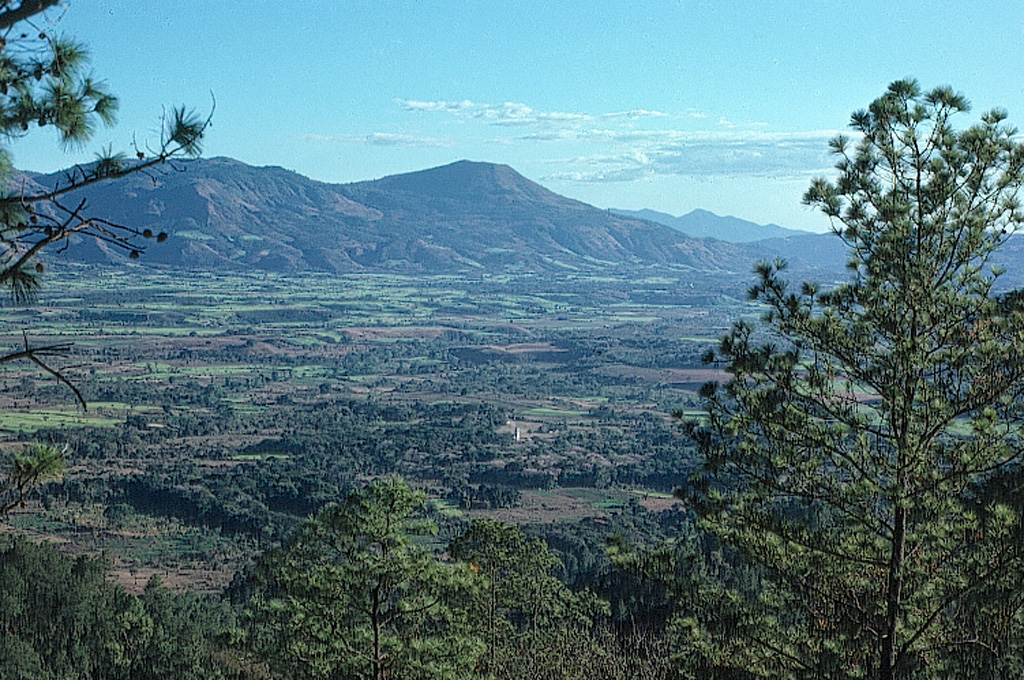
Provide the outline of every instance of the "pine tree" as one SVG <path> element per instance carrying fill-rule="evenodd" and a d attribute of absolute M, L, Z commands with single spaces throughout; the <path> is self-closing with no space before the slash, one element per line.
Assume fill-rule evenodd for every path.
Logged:
<path fill-rule="evenodd" d="M 804 201 L 823 210 L 850 251 L 848 282 L 827 289 L 807 282 L 794 294 L 782 278 L 784 263 L 759 265 L 751 296 L 766 308 L 760 326 L 738 321 L 719 346 L 730 380 L 705 387 L 707 418 L 687 425 L 705 459 L 688 497 L 701 516 L 701 525 L 755 570 L 756 582 L 745 588 L 720 588 L 713 606 L 691 621 L 690 640 L 713 665 L 741 666 L 766 677 L 892 678 L 967 676 L 956 660 L 966 653 L 989 664 L 1015 662 L 1006 636 L 1020 640 L 1023 554 L 1020 548 L 1022 511 L 1002 489 L 1021 459 L 1024 317 L 1018 295 L 997 293 L 993 253 L 1024 219 L 1016 196 L 1024 180 L 1024 153 L 1002 111 L 992 111 L 964 130 L 953 127 L 954 116 L 969 109 L 964 97 L 945 87 L 923 93 L 915 81 L 895 81 L 884 95 L 851 118 L 859 139 L 834 138 L 838 178 L 814 180 Z M 998 623 L 991 618 L 993 600 L 1001 601 Z"/>
<path fill-rule="evenodd" d="M 471 602 L 471 622 L 486 645 L 486 652 L 479 660 L 479 668 L 484 677 L 503 679 L 528 677 L 534 679 L 555 678 L 600 677 L 591 665 L 600 652 L 595 637 L 595 618 L 608 613 L 608 605 L 588 591 L 575 593 L 551 573 L 560 562 L 542 539 L 527 537 L 519 527 L 487 519 L 477 519 L 449 545 L 450 556 L 466 563 L 483 581 Z"/>
<path fill-rule="evenodd" d="M 64 473 L 68 451 L 67 447 L 58 447 L 49 445 L 36 444 L 26 447 L 23 451 L 7 454 L 4 466 L 0 470 L 0 519 L 16 507 L 24 506 L 28 496 L 42 481 L 58 478 Z"/>
<path fill-rule="evenodd" d="M 350 493 L 343 503 L 327 506 L 306 523 L 284 549 L 268 557 L 263 566 L 264 591 L 250 606 L 256 621 L 255 640 L 258 651 L 289 676 L 358 678 L 366 680 L 448 678 L 468 677 L 482 646 L 469 632 L 465 604 L 476 582 L 466 565 L 442 563 L 425 547 L 416 542 L 434 533 L 434 524 L 416 517 L 426 498 L 399 479 L 380 480 Z"/>
<path fill-rule="evenodd" d="M 135 258 L 144 249 L 141 242 L 148 239 L 164 240 L 166 235 L 136 230 L 127 225 L 114 224 L 88 212 L 88 208 L 74 194 L 90 184 L 156 168 L 176 158 L 197 156 L 201 151 L 202 138 L 209 121 L 182 107 L 165 113 L 160 141 L 152 148 L 136 145 L 131 155 L 106 149 L 97 154 L 95 163 L 71 168 L 51 186 L 26 188 L 27 183 L 15 180 L 10 150 L 0 144 L 0 181 L 4 186 L 0 198 L 0 284 L 8 286 L 14 299 L 20 302 L 30 299 L 44 270 L 43 250 L 54 244 L 68 244 L 74 235 L 88 236 L 105 242 Z M 80 147 L 90 140 L 98 125 L 109 125 L 116 121 L 117 99 L 88 69 L 88 48 L 78 41 L 56 33 L 50 25 L 32 19 L 55 3 L 49 0 L 0 1 L 0 137 L 10 140 L 26 135 L 39 128 L 56 130 L 62 147 Z"/>

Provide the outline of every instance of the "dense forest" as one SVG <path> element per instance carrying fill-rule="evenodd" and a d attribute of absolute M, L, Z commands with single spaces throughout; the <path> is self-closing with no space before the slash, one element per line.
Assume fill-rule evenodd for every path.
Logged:
<path fill-rule="evenodd" d="M 279 677 L 447 677 L 559 678 L 570 677 L 668 677 L 668 642 L 663 628 L 672 607 L 664 589 L 606 567 L 586 579 L 608 595 L 585 588 L 572 589 L 554 574 L 560 562 L 542 538 L 528 536 L 517 527 L 492 520 L 476 520 L 446 541 L 424 504 L 425 496 L 398 479 L 385 479 L 352 490 L 339 504 L 330 504 L 301 524 L 280 547 L 260 554 L 246 575 L 239 574 L 222 596 L 170 592 L 155 576 L 136 594 L 111 581 L 104 558 L 68 557 L 49 545 L 13 540 L 0 554 L 0 575 L 4 596 L 4 643 L 0 656 L 3 678 Z M 602 671 L 591 665 L 602 658 Z"/>

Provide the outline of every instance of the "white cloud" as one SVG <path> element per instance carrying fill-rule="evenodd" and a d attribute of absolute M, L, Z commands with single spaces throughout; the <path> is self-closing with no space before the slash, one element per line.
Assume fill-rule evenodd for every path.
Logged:
<path fill-rule="evenodd" d="M 383 133 L 371 133 L 366 135 L 364 141 L 369 144 L 384 146 L 410 146 L 433 147 L 449 147 L 453 145 L 449 140 L 433 137 L 411 135 L 407 134 Z"/>
<path fill-rule="evenodd" d="M 436 101 L 420 101 L 400 99 L 396 101 L 404 108 L 409 111 L 430 112 L 440 112 L 457 113 L 461 111 L 471 110 L 477 106 L 469 100 L 464 100 L 460 102 Z"/>
<path fill-rule="evenodd" d="M 632 159 L 639 165 L 650 165 L 651 161 L 647 154 L 641 151 L 636 151 L 631 154 Z"/>
<path fill-rule="evenodd" d="M 657 111 L 652 111 L 641 109 L 636 109 L 628 111 L 604 114 L 601 115 L 601 118 L 608 119 L 627 119 L 631 120 L 641 118 L 657 118 L 668 117 L 669 114 Z"/>
<path fill-rule="evenodd" d="M 583 171 L 569 171 L 554 173 L 542 179 L 549 181 L 563 181 L 584 184 L 629 182 L 638 180 L 658 174 L 650 169 L 640 166 L 626 166 L 615 168 L 605 168 Z"/>
<path fill-rule="evenodd" d="M 594 141 L 614 141 L 618 135 L 623 133 L 615 130 L 574 127 L 554 127 L 549 129 L 544 129 L 521 135 L 515 138 L 518 141 L 544 141 L 567 142 Z"/>
<path fill-rule="evenodd" d="M 506 102 L 499 104 L 478 103 L 470 100 L 452 101 L 443 100 L 427 101 L 396 99 L 396 103 L 407 111 L 417 113 L 442 113 L 464 120 L 477 120 L 493 126 L 534 128 L 533 132 L 524 134 L 516 139 L 524 141 L 576 141 L 588 139 L 619 141 L 638 140 L 647 137 L 671 138 L 685 133 L 680 131 L 657 129 L 637 129 L 637 122 L 650 119 L 700 121 L 708 118 L 705 112 L 695 109 L 688 109 L 681 114 L 670 114 L 662 111 L 639 108 L 593 115 L 588 113 L 556 111 L 539 111 L 526 104 L 518 102 Z M 732 130 L 741 130 L 766 127 L 763 123 L 738 124 L 723 116 L 718 119 L 717 127 Z M 612 129 L 588 128 L 587 124 L 602 123 L 609 125 Z"/>
<path fill-rule="evenodd" d="M 542 126 L 581 122 L 592 118 L 586 114 L 566 112 L 538 112 L 528 105 L 517 102 L 505 102 L 501 104 L 483 104 L 465 100 L 459 102 L 441 101 L 421 101 L 400 99 L 396 102 L 407 111 L 426 113 L 445 113 L 466 119 L 477 119 L 494 125 L 511 126 Z"/>
<path fill-rule="evenodd" d="M 439 113 L 500 128 L 524 128 L 509 135 L 496 134 L 489 142 L 507 144 L 549 143 L 572 149 L 576 156 L 547 162 L 559 168 L 546 179 L 579 182 L 624 182 L 651 176 L 730 176 L 795 177 L 830 171 L 834 160 L 829 154 L 827 143 L 835 131 L 772 132 L 762 123 L 738 123 L 723 114 L 711 125 L 705 112 L 692 108 L 676 114 L 641 108 L 598 114 L 551 111 L 539 111 L 524 103 L 485 104 L 471 101 L 420 101 L 396 100 L 405 110 L 418 113 Z M 699 125 L 705 129 L 688 129 Z"/>
<path fill-rule="evenodd" d="M 810 175 L 830 171 L 834 162 L 828 151 L 827 142 L 835 133 L 830 131 L 816 131 L 793 133 L 744 132 L 740 131 L 716 132 L 646 131 L 612 136 L 625 148 L 620 154 L 594 154 L 551 162 L 575 170 L 552 173 L 547 179 L 587 183 L 631 181 L 646 176 L 738 176 L 789 177 Z"/>
<path fill-rule="evenodd" d="M 577 141 L 588 135 L 587 131 L 563 128 L 559 129 L 543 130 L 516 137 L 515 141 L 547 141 L 556 142 Z"/>
<path fill-rule="evenodd" d="M 335 135 L 309 134 L 298 136 L 302 140 L 320 143 L 340 143 L 363 144 L 378 146 L 446 148 L 453 146 L 452 140 L 435 137 L 391 133 L 376 132 L 358 135 L 339 134 Z"/>

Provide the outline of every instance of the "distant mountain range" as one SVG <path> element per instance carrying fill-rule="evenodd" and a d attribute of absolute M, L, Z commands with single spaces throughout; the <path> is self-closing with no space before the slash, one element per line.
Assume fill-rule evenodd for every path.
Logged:
<path fill-rule="evenodd" d="M 223 157 L 183 163 L 181 171 L 167 171 L 153 176 L 137 175 L 83 189 L 89 213 L 142 230 L 165 231 L 171 236 L 163 245 L 150 244 L 142 262 L 195 269 L 292 272 L 313 270 L 340 273 L 367 271 L 444 273 L 459 272 L 567 272 L 606 267 L 667 265 L 701 270 L 749 271 L 750 254 L 733 244 L 691 238 L 655 222 L 621 216 L 553 193 L 503 165 L 462 161 L 438 168 L 351 184 L 326 184 L 277 167 L 254 167 Z M 101 242 L 82 242 L 66 252 L 91 263 L 118 260 L 124 255 Z M 51 187 L 61 175 L 31 177 L 38 184 Z"/>
<path fill-rule="evenodd" d="M 613 209 L 619 215 L 652 221 L 671 227 L 690 236 L 700 238 L 712 238 L 733 243 L 747 243 L 776 238 L 786 238 L 798 236 L 809 236 L 811 232 L 788 229 L 775 224 L 762 225 L 731 216 L 720 216 L 705 210 L 697 209 L 679 217 L 648 209 L 633 211 Z"/>
<path fill-rule="evenodd" d="M 141 230 L 163 231 L 171 235 L 163 244 L 150 243 L 139 264 L 213 271 L 428 273 L 533 273 L 538 274 L 655 269 L 659 267 L 730 277 L 749 284 L 752 267 L 759 260 L 785 258 L 794 279 L 812 278 L 824 282 L 844 279 L 845 247 L 833 234 L 811 234 L 695 211 L 677 218 L 652 211 L 630 213 L 607 211 L 551 192 L 504 165 L 464 161 L 432 169 L 349 184 L 326 184 L 278 167 L 254 167 L 225 157 L 186 162 L 153 175 L 140 174 L 83 189 L 88 213 Z M 93 263 L 124 261 L 124 253 L 102 242 L 82 240 L 62 256 Z M 1014 237 L 998 258 L 1008 270 L 1007 283 L 1024 280 L 1024 238 Z M 61 174 L 24 176 L 41 188 L 54 186 Z M 766 236 L 764 240 L 745 242 L 754 234 Z"/>

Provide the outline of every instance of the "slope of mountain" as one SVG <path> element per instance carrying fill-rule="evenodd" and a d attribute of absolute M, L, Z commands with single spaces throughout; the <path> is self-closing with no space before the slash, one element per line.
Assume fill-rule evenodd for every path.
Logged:
<path fill-rule="evenodd" d="M 548 191 L 506 166 L 464 161 L 433 169 L 340 186 L 322 183 L 278 167 L 257 168 L 226 158 L 196 160 L 151 176 L 140 175 L 114 182 L 97 184 L 84 192 L 90 213 L 133 228 L 167 232 L 171 237 L 162 244 L 149 247 L 144 262 L 199 269 L 354 272 L 361 271 L 422 272 L 556 272 L 611 266 L 673 265 L 702 270 L 749 272 L 751 256 L 746 249 L 727 243 L 690 238 L 662 225 L 605 211 Z M 67 251 L 79 259 L 103 262 L 123 255 L 102 243 L 88 242 Z M 55 183 L 56 176 L 34 176 L 43 187 Z"/>
<path fill-rule="evenodd" d="M 615 214 L 653 221 L 673 228 L 690 236 L 700 238 L 711 238 L 734 243 L 747 243 L 772 238 L 786 238 L 808 234 L 809 232 L 784 228 L 775 224 L 762 225 L 730 216 L 720 216 L 708 211 L 698 209 L 681 216 L 674 216 L 653 210 L 646 209 L 638 211 L 614 210 Z"/>
<path fill-rule="evenodd" d="M 761 253 L 759 259 L 769 260 L 779 258 L 784 259 L 792 265 L 791 270 L 805 276 L 830 276 L 829 280 L 845 277 L 845 266 L 848 260 L 848 250 L 844 242 L 832 233 L 817 234 L 805 232 L 797 232 L 803 235 L 767 239 L 749 244 L 751 248 L 757 249 Z"/>
<path fill-rule="evenodd" d="M 746 253 L 723 243 L 708 243 L 686 238 L 656 223 L 618 216 L 571 199 L 560 196 L 519 175 L 508 166 L 462 161 L 443 167 L 342 186 L 341 190 L 352 200 L 381 210 L 390 226 L 407 231 L 412 247 L 434 253 L 434 257 L 459 259 L 460 263 L 492 270 L 560 270 L 592 267 L 601 264 L 672 264 L 714 270 L 746 268 Z"/>
<path fill-rule="evenodd" d="M 171 165 L 161 172 L 91 186 L 74 200 L 87 199 L 86 214 L 138 229 L 171 234 L 165 243 L 150 245 L 140 263 L 209 271 L 452 273 L 549 273 L 666 266 L 736 278 L 736 284 L 749 285 L 756 260 L 787 259 L 790 281 L 812 279 L 824 283 L 845 280 L 846 247 L 835 235 L 782 231 L 788 236 L 749 243 L 728 243 L 708 238 L 694 238 L 654 221 L 616 214 L 555 194 L 502 165 L 462 161 L 434 169 L 343 185 L 326 184 L 277 167 L 253 167 L 224 157 Z M 1024 285 L 1024 235 L 1011 237 L 993 260 L 1007 270 L 997 286 L 1002 289 Z M 59 257 L 87 262 L 123 261 L 127 253 L 87 238 Z M 25 174 L 18 180 L 40 188 L 52 187 L 62 175 Z M 694 211 L 726 223 L 735 219 Z"/>

